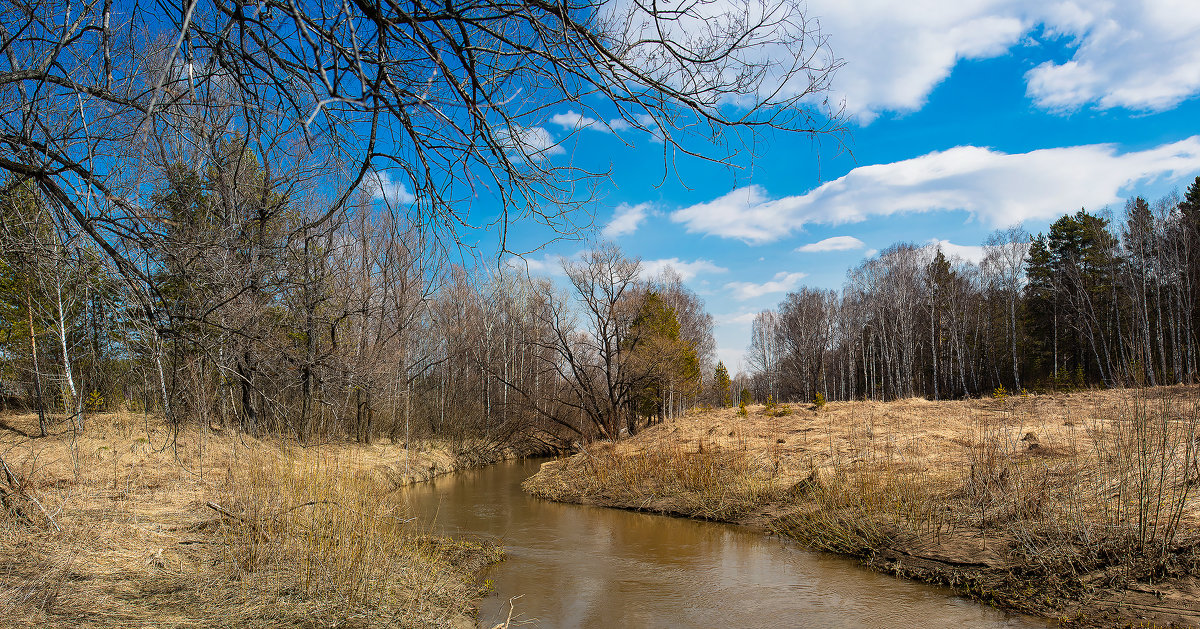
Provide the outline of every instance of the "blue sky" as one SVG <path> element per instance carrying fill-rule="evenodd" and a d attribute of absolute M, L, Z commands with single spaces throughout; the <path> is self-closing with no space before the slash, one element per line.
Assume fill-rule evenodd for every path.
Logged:
<path fill-rule="evenodd" d="M 734 372 L 749 341 L 750 318 L 802 285 L 839 288 L 848 268 L 895 242 L 944 242 L 946 251 L 970 257 L 991 231 L 1019 223 L 1035 234 L 1064 212 L 1120 210 L 1128 196 L 1158 197 L 1200 176 L 1200 3 L 1196 0 L 1091 1 L 1024 0 L 810 0 L 807 13 L 819 18 L 831 49 L 846 63 L 833 79 L 833 99 L 844 102 L 849 119 L 848 154 L 832 142 L 785 134 L 766 136 L 732 168 L 678 157 L 664 177 L 664 145 L 641 131 L 605 129 L 565 105 L 536 128 L 556 145 L 547 159 L 612 171 L 598 190 L 595 237 L 610 239 L 654 269 L 669 262 L 705 300 L 716 321 L 718 354 Z M 585 245 L 567 240 L 525 257 L 532 273 L 553 274 L 557 256 L 572 256 Z M 522 229 L 513 245 L 534 245 L 546 236 L 535 229 Z"/>

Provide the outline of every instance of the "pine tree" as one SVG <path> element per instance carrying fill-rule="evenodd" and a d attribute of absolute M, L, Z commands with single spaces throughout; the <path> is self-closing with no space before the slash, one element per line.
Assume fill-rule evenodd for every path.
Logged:
<path fill-rule="evenodd" d="M 1025 288 L 1024 311 L 1025 327 L 1030 337 L 1028 357 L 1035 373 L 1043 376 L 1053 374 L 1058 369 L 1057 344 L 1058 305 L 1054 271 L 1046 237 L 1039 233 L 1031 242 L 1029 257 L 1026 273 L 1027 281 Z"/>
<path fill-rule="evenodd" d="M 681 325 L 675 312 L 657 292 L 649 291 L 643 300 L 641 308 L 626 337 L 632 370 L 637 380 L 633 385 L 632 403 L 638 414 L 651 419 L 665 417 L 667 392 L 672 389 L 683 390 L 699 380 L 700 372 L 699 360 L 695 347 L 681 337 Z"/>
<path fill-rule="evenodd" d="M 1118 304 L 1115 296 L 1116 240 L 1107 228 L 1108 220 L 1081 210 L 1073 215 L 1065 215 L 1051 225 L 1049 235 L 1040 235 L 1032 241 L 1027 276 L 1027 326 L 1034 341 L 1032 354 L 1043 377 L 1081 371 L 1089 382 L 1105 381 L 1112 370 L 1113 358 L 1109 352 L 1109 339 L 1120 332 L 1111 329 L 1114 311 Z"/>
<path fill-rule="evenodd" d="M 725 407 L 732 407 L 732 381 L 727 370 L 722 361 L 718 361 L 715 372 L 715 384 L 717 395 L 721 405 Z"/>
<path fill-rule="evenodd" d="M 1200 176 L 1198 176 L 1185 193 L 1184 199 L 1179 204 L 1179 208 L 1192 225 L 1200 225 Z"/>

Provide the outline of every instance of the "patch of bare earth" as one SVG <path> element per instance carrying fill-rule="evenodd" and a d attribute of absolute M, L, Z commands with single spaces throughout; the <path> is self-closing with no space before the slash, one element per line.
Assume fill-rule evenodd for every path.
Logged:
<path fill-rule="evenodd" d="M 1197 440 L 1200 436 L 1200 388 L 1182 386 L 953 401 L 835 402 L 823 406 L 751 407 L 745 417 L 732 408 L 698 412 L 654 426 L 620 442 L 591 444 L 570 458 L 549 462 L 524 488 L 543 498 L 730 521 L 795 538 L 812 547 L 860 557 L 877 569 L 917 579 L 946 584 L 992 604 L 1084 626 L 1200 626 L 1200 514 Z"/>
<path fill-rule="evenodd" d="M 226 431 L 188 429 L 178 433 L 137 415 L 90 416 L 85 431 L 77 436 L 68 430 L 41 439 L 27 436 L 37 420 L 8 415 L 0 429 L 0 454 L 9 473 L 0 470 L 0 625 L 8 627 L 298 627 L 340 626 L 473 627 L 472 602 L 478 592 L 472 581 L 479 568 L 500 558 L 500 550 L 487 543 L 437 538 L 417 529 L 399 501 L 396 486 L 453 470 L 459 465 L 457 454 L 429 444 L 406 449 L 400 444 L 299 446 L 284 439 L 258 439 Z"/>

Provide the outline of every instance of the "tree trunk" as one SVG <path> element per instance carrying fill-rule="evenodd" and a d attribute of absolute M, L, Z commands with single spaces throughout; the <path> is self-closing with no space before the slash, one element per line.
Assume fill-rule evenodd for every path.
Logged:
<path fill-rule="evenodd" d="M 30 343 L 33 379 L 39 426 L 40 436 L 45 437 L 48 433 L 48 429 L 41 383 L 36 342 L 36 337 L 33 318 L 31 290 L 27 286 L 26 293 L 26 302 Z"/>

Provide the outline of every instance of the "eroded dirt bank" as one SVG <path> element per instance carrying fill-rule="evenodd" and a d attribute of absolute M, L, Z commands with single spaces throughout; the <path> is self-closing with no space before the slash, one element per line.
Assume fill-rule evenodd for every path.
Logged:
<path fill-rule="evenodd" d="M 825 406 L 750 407 L 745 417 L 730 409 L 699 412 L 652 427 L 618 443 L 595 443 L 569 458 L 549 462 L 524 485 L 529 493 L 552 500 L 650 511 L 738 523 L 795 538 L 813 547 L 859 557 L 878 570 L 945 585 L 997 606 L 1045 616 L 1073 626 L 1200 626 L 1200 601 L 1196 446 L 1199 390 L 1195 387 L 1162 387 L 1157 389 L 1100 391 L 945 402 L 919 401 L 831 403 Z"/>
<path fill-rule="evenodd" d="M 503 551 L 489 542 L 428 536 L 400 502 L 396 487 L 464 468 L 481 466 L 514 453 L 436 443 L 300 446 L 286 439 L 257 439 L 233 432 L 187 429 L 177 434 L 138 415 L 89 416 L 85 432 L 76 436 L 68 429 L 44 438 L 30 438 L 36 419 L 6 415 L 0 428 L 0 499 L 0 627 L 230 627 L 339 626 L 474 627 L 475 575 L 485 566 L 500 559 Z"/>

